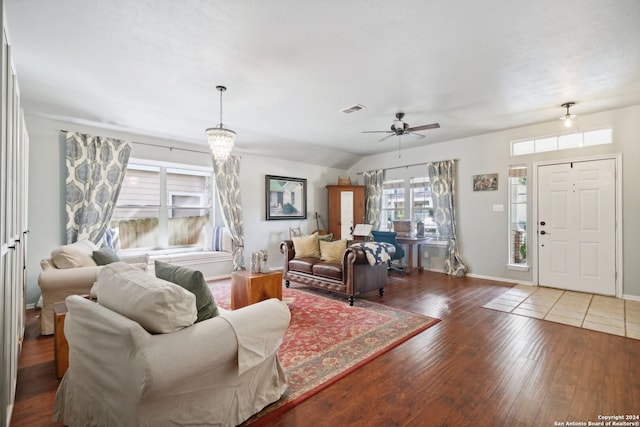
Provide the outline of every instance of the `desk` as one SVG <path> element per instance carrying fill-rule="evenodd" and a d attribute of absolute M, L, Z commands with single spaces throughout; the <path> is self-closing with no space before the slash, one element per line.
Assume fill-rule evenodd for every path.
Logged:
<path fill-rule="evenodd" d="M 277 298 L 282 300 L 282 271 L 276 271 L 265 273 L 251 273 L 245 270 L 232 272 L 231 289 L 231 308 L 236 309 L 271 298 Z"/>
<path fill-rule="evenodd" d="M 406 273 L 410 273 L 417 268 L 418 272 L 423 270 L 422 264 L 422 260 L 420 254 L 420 248 L 421 244 L 425 244 L 430 240 L 434 239 L 430 237 L 404 236 L 395 236 L 399 244 L 404 244 L 408 245 L 408 268 L 404 270 Z M 413 248 L 416 244 L 418 247 L 417 255 L 418 259 L 417 263 L 417 267 L 414 267 L 413 262 Z"/>

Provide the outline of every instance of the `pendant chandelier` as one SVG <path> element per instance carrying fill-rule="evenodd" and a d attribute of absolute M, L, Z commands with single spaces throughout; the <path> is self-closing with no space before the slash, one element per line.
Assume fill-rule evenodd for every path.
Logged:
<path fill-rule="evenodd" d="M 206 129 L 207 139 L 214 159 L 218 162 L 223 162 L 228 159 L 235 143 L 236 133 L 229 129 L 224 128 L 222 121 L 222 93 L 228 89 L 224 86 L 216 86 L 216 88 L 220 93 L 220 124 L 216 127 Z"/>

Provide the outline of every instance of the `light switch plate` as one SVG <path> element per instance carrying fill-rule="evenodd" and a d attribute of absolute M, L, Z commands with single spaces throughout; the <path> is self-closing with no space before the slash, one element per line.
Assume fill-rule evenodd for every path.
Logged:
<path fill-rule="evenodd" d="M 493 211 L 496 212 L 503 212 L 504 210 L 504 205 L 502 204 L 494 204 L 493 207 Z"/>

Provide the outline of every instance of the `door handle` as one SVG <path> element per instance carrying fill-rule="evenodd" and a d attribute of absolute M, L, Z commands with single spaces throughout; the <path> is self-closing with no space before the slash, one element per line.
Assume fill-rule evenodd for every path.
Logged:
<path fill-rule="evenodd" d="M 539 234 L 543 235 L 547 234 L 546 231 L 543 230 L 539 232 L 541 233 Z"/>

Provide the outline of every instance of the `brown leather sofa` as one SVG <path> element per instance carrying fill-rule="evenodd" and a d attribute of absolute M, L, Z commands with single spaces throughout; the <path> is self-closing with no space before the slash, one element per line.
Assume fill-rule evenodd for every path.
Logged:
<path fill-rule="evenodd" d="M 349 305 L 353 305 L 357 295 L 378 289 L 380 296 L 383 295 L 388 276 L 388 267 L 386 263 L 373 265 L 369 264 L 364 251 L 355 244 L 346 248 L 341 262 L 328 262 L 315 257 L 301 258 L 295 258 L 295 249 L 292 240 L 286 240 L 280 243 L 280 251 L 284 255 L 283 274 L 286 288 L 292 283 L 326 290 L 348 296 Z"/>

